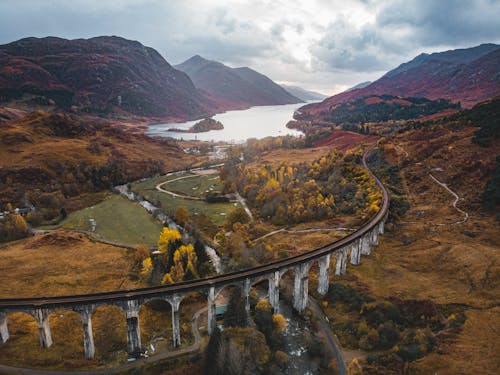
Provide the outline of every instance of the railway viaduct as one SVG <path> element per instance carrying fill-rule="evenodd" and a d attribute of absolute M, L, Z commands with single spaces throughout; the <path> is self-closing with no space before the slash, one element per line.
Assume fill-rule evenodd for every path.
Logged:
<path fill-rule="evenodd" d="M 139 312 L 142 305 L 153 300 L 167 301 L 171 305 L 173 332 L 173 346 L 181 345 L 179 314 L 179 307 L 184 297 L 193 292 L 198 292 L 207 296 L 208 312 L 208 331 L 210 335 L 216 324 L 216 297 L 225 287 L 234 286 L 241 288 L 244 296 L 247 313 L 250 312 L 249 292 L 252 286 L 263 281 L 268 280 L 269 300 L 276 313 L 279 309 L 280 281 L 284 274 L 290 270 L 294 272 L 293 307 L 300 313 L 306 309 L 308 298 L 308 274 L 314 264 L 318 263 L 318 292 L 323 295 L 327 293 L 329 285 L 330 264 L 334 264 L 336 276 L 347 273 L 347 263 L 354 265 L 360 264 L 362 254 L 368 256 L 374 246 L 378 245 L 379 237 L 384 231 L 384 224 L 388 216 L 389 198 L 388 192 L 381 182 L 368 167 L 366 160 L 369 150 L 363 156 L 363 164 L 381 190 L 383 198 L 381 207 L 377 214 L 356 231 L 341 239 L 327 245 L 296 256 L 237 272 L 223 274 L 212 277 L 167 285 L 131 290 L 123 290 L 92 294 L 6 299 L 0 299 L 0 345 L 9 340 L 8 314 L 15 312 L 22 312 L 33 316 L 38 325 L 40 345 L 45 348 L 51 347 L 52 343 L 49 315 L 58 310 L 72 310 L 80 315 L 83 325 L 85 357 L 90 359 L 94 357 L 95 351 L 91 317 L 96 308 L 105 305 L 114 305 L 125 311 L 128 346 L 128 353 L 137 355 L 141 352 Z"/>

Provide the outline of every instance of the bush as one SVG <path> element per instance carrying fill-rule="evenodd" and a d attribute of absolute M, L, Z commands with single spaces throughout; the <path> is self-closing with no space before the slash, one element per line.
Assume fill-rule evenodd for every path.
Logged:
<path fill-rule="evenodd" d="M 348 305 L 351 311 L 360 309 L 364 302 L 368 302 L 373 300 L 372 298 L 360 294 L 354 289 L 348 286 L 337 283 L 333 283 L 335 284 L 330 284 L 328 293 L 324 298 L 331 303 L 337 302 L 342 302 Z"/>

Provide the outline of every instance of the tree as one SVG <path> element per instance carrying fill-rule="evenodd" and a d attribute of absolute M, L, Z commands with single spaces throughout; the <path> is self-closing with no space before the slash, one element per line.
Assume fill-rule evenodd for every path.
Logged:
<path fill-rule="evenodd" d="M 140 276 L 144 279 L 148 279 L 151 275 L 153 267 L 152 261 L 151 257 L 146 257 L 142 262 L 142 268 L 140 274 Z"/>
<path fill-rule="evenodd" d="M 204 375 L 222 375 L 224 370 L 217 366 L 217 361 L 215 360 L 218 356 L 222 346 L 222 337 L 221 332 L 217 325 L 216 325 L 210 337 L 209 341 L 205 350 L 205 356 Z"/>
<path fill-rule="evenodd" d="M 278 333 L 282 333 L 286 330 L 287 326 L 287 322 L 284 316 L 280 314 L 274 314 L 272 317 L 273 325 L 274 323 L 274 331 Z"/>
<path fill-rule="evenodd" d="M 231 230 L 233 226 L 233 224 L 238 223 L 245 224 L 250 222 L 250 218 L 246 212 L 242 207 L 239 207 L 231 212 L 228 216 L 226 222 L 226 228 L 227 230 Z"/>
<path fill-rule="evenodd" d="M 174 221 L 179 225 L 183 227 L 185 227 L 189 224 L 190 218 L 189 211 L 183 206 L 179 206 L 175 209 L 174 214 Z"/>
<path fill-rule="evenodd" d="M 135 262 L 138 263 L 142 262 L 142 261 L 150 256 L 149 246 L 148 248 L 148 246 L 144 244 L 139 244 L 141 245 L 137 245 L 135 250 L 134 257 Z"/>
<path fill-rule="evenodd" d="M 171 229 L 167 227 L 164 227 L 160 235 L 158 243 L 158 250 L 163 253 L 166 253 L 169 248 L 169 244 L 173 243 L 176 241 L 181 239 L 182 237 L 178 230 L 174 229 Z"/>
<path fill-rule="evenodd" d="M 240 290 L 235 288 L 231 292 L 228 305 L 227 311 L 224 317 L 224 326 L 229 327 L 247 327 L 247 314 L 244 303 L 242 294 Z"/>

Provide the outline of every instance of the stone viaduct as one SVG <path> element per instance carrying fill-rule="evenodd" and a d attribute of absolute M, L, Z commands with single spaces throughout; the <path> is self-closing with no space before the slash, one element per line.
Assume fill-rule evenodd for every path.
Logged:
<path fill-rule="evenodd" d="M 91 316 L 97 307 L 107 305 L 117 306 L 124 311 L 126 319 L 128 350 L 129 354 L 138 355 L 141 351 L 139 312 L 142 305 L 153 300 L 162 300 L 170 304 L 172 313 L 173 337 L 173 345 L 178 347 L 181 343 L 179 316 L 179 306 L 184 297 L 193 292 L 198 292 L 207 296 L 208 312 L 208 333 L 212 332 L 216 324 L 216 297 L 225 287 L 234 286 L 240 287 L 244 295 L 247 314 L 250 310 L 249 293 L 252 286 L 263 281 L 268 280 L 269 300 L 275 311 L 279 310 L 280 280 L 288 270 L 294 270 L 293 308 L 302 313 L 306 308 L 308 300 L 308 275 L 312 266 L 317 262 L 318 266 L 318 292 L 323 295 L 327 293 L 329 285 L 329 270 L 332 257 L 335 257 L 335 275 L 346 274 L 348 262 L 353 265 L 359 265 L 362 255 L 370 255 L 372 247 L 378 245 L 379 237 L 384 231 L 384 224 L 388 216 L 389 198 L 388 191 L 368 167 L 366 161 L 369 150 L 363 156 L 363 164 L 382 191 L 383 199 L 379 212 L 356 231 L 341 239 L 327 245 L 296 256 L 237 272 L 223 274 L 212 277 L 173 284 L 139 289 L 79 295 L 6 299 L 0 299 L 0 344 L 5 343 L 9 338 L 7 315 L 14 312 L 23 312 L 33 316 L 38 325 L 40 345 L 45 348 L 51 347 L 52 343 L 49 315 L 55 311 L 71 310 L 79 314 L 82 320 L 83 326 L 85 356 L 90 359 L 94 357 L 95 353 Z"/>

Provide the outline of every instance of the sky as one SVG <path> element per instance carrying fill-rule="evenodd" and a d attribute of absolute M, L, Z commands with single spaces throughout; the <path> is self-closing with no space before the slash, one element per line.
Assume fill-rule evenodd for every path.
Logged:
<path fill-rule="evenodd" d="M 54 36 L 71 39 L 110 35 L 116 35 L 138 41 L 159 51 L 170 64 L 177 64 L 196 54 L 234 67 L 248 66 L 268 76 L 276 82 L 290 84 L 332 95 L 364 81 L 375 80 L 390 70 L 420 54 L 473 46 L 483 43 L 500 43 L 500 0 L 273 0 L 116 0 L 0 0 L 0 45 L 31 36 L 39 37 Z"/>

